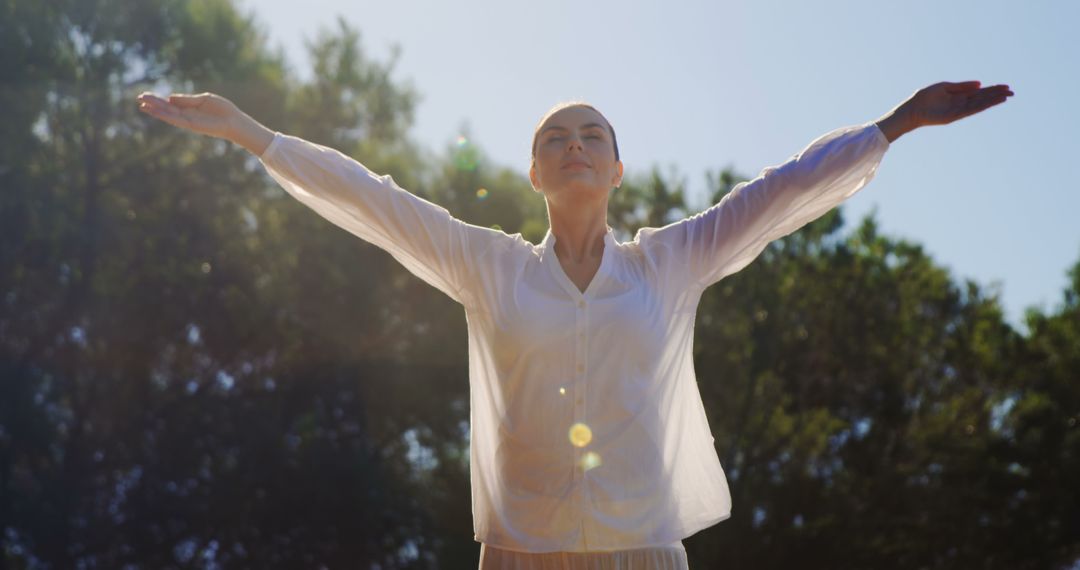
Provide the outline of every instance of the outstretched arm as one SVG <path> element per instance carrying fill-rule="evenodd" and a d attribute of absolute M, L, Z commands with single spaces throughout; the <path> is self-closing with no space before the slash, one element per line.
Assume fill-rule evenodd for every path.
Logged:
<path fill-rule="evenodd" d="M 225 139 L 240 145 L 257 156 L 261 155 L 273 139 L 272 131 L 242 111 L 228 99 L 211 93 L 193 94 L 172 94 L 166 99 L 145 91 L 138 96 L 139 110 L 169 124 L 201 134 Z"/>
<path fill-rule="evenodd" d="M 891 143 L 905 133 L 922 126 L 947 124 L 1003 102 L 1012 92 L 1004 85 L 982 88 L 975 81 L 959 83 L 942 82 L 921 89 L 877 120 L 834 130 L 819 137 L 780 165 L 764 168 L 756 178 L 738 184 L 715 205 L 700 213 L 660 228 L 642 228 L 636 238 L 663 268 L 659 273 L 677 281 L 674 286 L 688 285 L 703 288 L 743 268 L 759 255 L 770 242 L 791 233 L 821 216 L 855 194 L 871 180 Z"/>
<path fill-rule="evenodd" d="M 269 173 L 288 193 L 332 223 L 389 253 L 411 272 L 457 301 L 467 305 L 476 301 L 476 271 L 483 254 L 496 244 L 511 239 L 505 233 L 466 223 L 454 217 L 444 208 L 400 188 L 389 175 L 377 175 L 357 161 L 336 150 L 268 129 L 247 115 L 225 98 L 209 93 L 194 95 L 170 95 L 167 100 L 145 92 L 138 98 L 140 110 L 170 124 L 198 133 L 226 139 L 242 146 L 257 156 Z"/>
<path fill-rule="evenodd" d="M 980 88 L 980 81 L 955 82 L 940 82 L 918 90 L 908 99 L 895 107 L 875 122 L 890 143 L 904 134 L 922 126 L 943 125 L 974 114 L 1001 103 L 1014 94 L 1007 85 L 1001 84 Z"/>

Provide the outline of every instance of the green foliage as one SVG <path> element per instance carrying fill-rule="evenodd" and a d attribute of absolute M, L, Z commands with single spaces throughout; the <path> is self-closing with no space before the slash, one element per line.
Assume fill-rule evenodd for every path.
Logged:
<path fill-rule="evenodd" d="M 405 271 L 386 253 L 336 228 L 287 196 L 241 148 L 188 134 L 135 113 L 134 95 L 148 88 L 221 92 L 268 126 L 343 150 L 470 223 L 501 228 L 537 243 L 547 228 L 545 203 L 521 172 L 492 164 L 466 129 L 437 154 L 408 138 L 418 94 L 393 75 L 397 55 L 376 62 L 363 51 L 360 32 L 342 20 L 310 42 L 314 79 L 297 81 L 250 17 L 226 0 L 10 0 L 0 4 L 0 185 L 0 567 L 314 567 L 475 568 L 469 493 L 467 344 L 461 308 Z M 692 567 L 1061 568 L 1080 558 L 1080 261 L 1055 313 L 1028 312 L 1026 337 L 1005 324 L 998 299 L 971 282 L 958 283 L 915 243 L 880 235 L 872 214 L 844 236 L 838 209 L 768 247 L 754 263 L 705 291 L 696 324 L 695 365 L 716 442 L 734 497 L 733 518 L 687 539 Z M 611 196 L 610 224 L 625 236 L 690 215 L 683 179 L 655 168 L 626 180 Z M 739 176 L 729 169 L 707 176 L 712 205 L 738 184 Z"/>

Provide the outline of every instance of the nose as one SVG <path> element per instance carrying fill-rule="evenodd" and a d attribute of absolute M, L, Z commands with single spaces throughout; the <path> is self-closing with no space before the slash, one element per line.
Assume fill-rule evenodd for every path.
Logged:
<path fill-rule="evenodd" d="M 568 137 L 567 141 L 568 146 L 567 149 L 569 150 L 576 146 L 579 150 L 583 150 L 583 145 L 579 134 L 574 134 L 569 136 Z"/>

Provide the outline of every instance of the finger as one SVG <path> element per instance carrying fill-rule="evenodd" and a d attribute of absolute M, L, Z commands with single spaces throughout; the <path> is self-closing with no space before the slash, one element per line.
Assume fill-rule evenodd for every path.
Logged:
<path fill-rule="evenodd" d="M 961 93 L 979 88 L 980 82 L 978 81 L 966 81 L 968 82 L 952 83 L 946 83 L 945 88 L 946 92 L 951 93 Z"/>
<path fill-rule="evenodd" d="M 996 85 L 991 87 L 986 88 L 982 90 L 990 94 L 997 95 L 1006 95 L 1010 96 L 1014 94 L 1011 89 L 1006 85 Z"/>
<path fill-rule="evenodd" d="M 973 98 L 965 105 L 963 115 L 964 116 L 980 112 L 986 109 L 999 104 L 1007 100 L 1007 96 L 1003 95 L 998 95 L 994 96 L 989 96 Z"/>
<path fill-rule="evenodd" d="M 154 113 L 158 113 L 166 111 L 170 106 L 166 103 L 153 99 L 145 98 L 139 101 L 138 106 L 139 110 Z"/>
<path fill-rule="evenodd" d="M 172 116 L 178 114 L 178 109 L 167 102 L 159 99 L 145 99 L 139 103 L 140 110 L 144 110 L 156 114 Z"/>
<path fill-rule="evenodd" d="M 183 108 L 196 107 L 200 106 L 205 101 L 205 95 L 200 95 L 175 94 L 169 96 L 169 103 Z"/>
<path fill-rule="evenodd" d="M 1013 95 L 1012 91 L 1005 87 L 996 87 L 994 88 L 989 88 L 980 92 L 977 98 L 983 100 L 1004 100 Z"/>
<path fill-rule="evenodd" d="M 167 104 L 163 104 L 152 102 L 144 102 L 140 104 L 140 110 L 153 117 L 178 127 L 186 128 L 190 128 L 190 121 L 177 109 Z"/>
<path fill-rule="evenodd" d="M 996 86 L 982 89 L 976 92 L 968 93 L 963 104 L 963 109 L 978 109 L 985 108 L 989 103 L 996 104 L 1004 101 L 1014 93 L 1005 86 Z"/>
<path fill-rule="evenodd" d="M 137 101 L 142 102 L 153 102 L 166 103 L 166 101 L 152 92 L 144 92 L 137 97 Z"/>
<path fill-rule="evenodd" d="M 175 126 L 185 126 L 180 122 L 184 119 L 173 110 L 173 111 L 147 103 L 140 103 L 139 110 L 159 120 L 166 122 Z"/>
<path fill-rule="evenodd" d="M 154 117 L 166 123 L 176 127 L 188 130 L 195 130 L 191 122 L 186 118 L 180 115 L 159 114 L 155 114 Z"/>
<path fill-rule="evenodd" d="M 1004 102 L 1008 99 L 1008 96 L 1000 95 L 987 100 L 985 103 L 985 108 L 997 105 Z"/>

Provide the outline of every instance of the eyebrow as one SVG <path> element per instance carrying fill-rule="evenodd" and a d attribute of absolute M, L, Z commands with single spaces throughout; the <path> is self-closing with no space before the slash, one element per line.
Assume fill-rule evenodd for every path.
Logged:
<path fill-rule="evenodd" d="M 547 127 L 541 131 L 540 136 L 542 136 L 547 132 L 551 130 L 568 131 L 568 129 L 564 127 L 560 126 L 553 126 L 555 125 Z M 606 129 L 604 125 L 594 122 L 586 124 L 581 127 L 583 129 L 595 128 Z"/>

